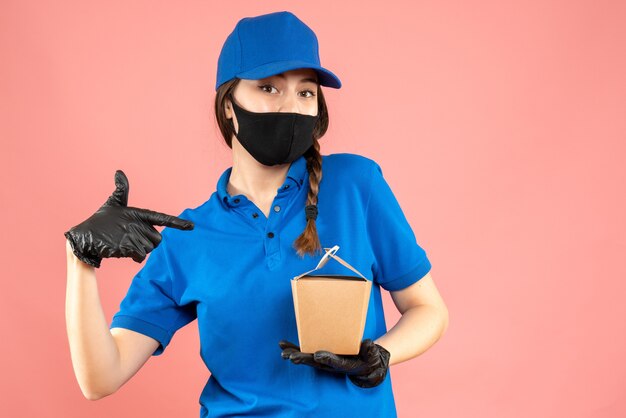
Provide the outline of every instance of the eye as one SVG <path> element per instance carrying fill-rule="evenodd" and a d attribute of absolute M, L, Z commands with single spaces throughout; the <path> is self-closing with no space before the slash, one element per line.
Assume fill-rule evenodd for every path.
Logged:
<path fill-rule="evenodd" d="M 309 90 L 305 90 L 304 93 L 310 93 L 310 95 L 308 96 L 304 96 L 308 98 L 309 97 L 314 97 L 315 95 L 315 93 L 313 91 Z"/>
<path fill-rule="evenodd" d="M 261 90 L 268 93 L 272 93 L 271 89 L 278 90 L 271 84 L 264 84 L 258 86 Z M 306 95 L 302 96 L 307 98 L 314 97 L 316 94 L 311 90 L 307 89 L 302 92 Z"/>
<path fill-rule="evenodd" d="M 266 92 L 271 93 L 271 91 L 268 92 L 265 88 L 271 88 L 275 89 L 275 87 L 273 85 L 269 84 L 266 84 L 258 86 L 260 89 Z"/>

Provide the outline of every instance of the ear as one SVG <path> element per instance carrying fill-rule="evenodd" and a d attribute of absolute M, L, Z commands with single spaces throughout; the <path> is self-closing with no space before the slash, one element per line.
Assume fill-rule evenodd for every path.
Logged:
<path fill-rule="evenodd" d="M 232 119 L 232 105 L 229 99 L 226 99 L 224 102 L 224 107 L 225 115 L 227 119 Z"/>

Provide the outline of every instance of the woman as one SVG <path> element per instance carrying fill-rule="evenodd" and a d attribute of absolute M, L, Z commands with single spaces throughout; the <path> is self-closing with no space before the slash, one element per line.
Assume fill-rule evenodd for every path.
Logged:
<path fill-rule="evenodd" d="M 437 341 L 447 326 L 447 311 L 429 274 L 431 266 L 375 160 L 349 153 L 321 155 L 319 140 L 328 128 L 328 114 L 321 87 L 341 88 L 339 79 L 319 63 L 317 38 L 311 29 L 289 11 L 241 19 L 225 42 L 218 60 L 215 107 L 218 126 L 233 154 L 233 165 L 222 173 L 209 200 L 176 216 L 128 206 L 128 181 L 121 170 L 116 173 L 116 191 L 91 218 L 67 231 L 68 273 L 67 321 L 74 368 L 83 393 L 92 400 L 116 392 L 153 355 L 161 355 L 176 331 L 197 318 L 200 335 L 202 358 L 212 374 L 200 396 L 201 417 L 238 416 L 277 417 L 396 417 L 389 366 L 415 357 Z M 290 282 L 292 277 L 316 267 L 322 247 L 341 246 L 342 256 L 361 272 L 369 272 L 373 283 L 360 355 L 338 355 L 330 352 L 302 353 L 294 342 L 298 340 Z M 104 257 L 131 257 L 140 263 L 153 252 L 135 278 L 108 328 L 98 298 L 94 269 Z M 390 332 L 386 331 L 380 288 L 389 290 L 403 317 Z M 152 225 L 166 226 L 160 234 Z M 335 273 L 345 273 L 337 263 Z"/>

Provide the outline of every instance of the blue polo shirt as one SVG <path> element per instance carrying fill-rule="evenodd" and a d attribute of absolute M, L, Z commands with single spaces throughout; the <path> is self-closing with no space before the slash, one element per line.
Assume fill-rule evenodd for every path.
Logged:
<path fill-rule="evenodd" d="M 290 281 L 295 276 L 315 268 L 321 256 L 299 258 L 292 244 L 305 228 L 305 207 L 308 188 L 306 161 L 304 155 L 290 164 L 285 181 L 278 190 L 267 218 L 244 194 L 230 196 L 226 188 L 232 167 L 223 172 L 211 197 L 198 207 L 185 209 L 179 216 L 195 223 L 194 231 L 183 231 L 167 227 L 162 230 L 162 241 L 150 254 L 145 264 L 134 277 L 110 326 L 125 328 L 150 336 L 160 343 L 153 355 L 161 355 L 176 331 L 196 319 L 199 331 L 201 356 L 211 374 L 199 398 L 201 418 L 234 416 L 302 418 L 311 417 L 397 417 L 390 369 L 384 382 L 374 388 L 359 388 L 344 375 L 332 373 L 282 359 L 278 342 L 283 339 L 299 344 Z M 323 177 L 319 186 L 317 228 L 322 247 L 340 246 L 337 254 L 373 282 L 363 339 L 376 339 L 387 332 L 380 288 L 390 291 L 402 289 L 416 282 L 430 270 L 431 264 L 416 238 L 380 167 L 374 160 L 356 154 L 338 153 L 322 156 Z M 337 261 L 330 261 L 314 274 L 355 274 Z"/>

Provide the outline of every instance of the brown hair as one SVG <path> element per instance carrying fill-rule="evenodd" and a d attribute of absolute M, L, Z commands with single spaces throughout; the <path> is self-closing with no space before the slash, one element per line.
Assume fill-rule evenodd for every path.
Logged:
<path fill-rule="evenodd" d="M 317 206 L 317 197 L 322 176 L 322 159 L 320 151 L 319 139 L 326 133 L 329 121 L 326 103 L 319 83 L 317 89 L 319 119 L 313 131 L 313 144 L 305 153 L 306 165 L 309 176 L 309 188 L 307 197 L 306 206 L 311 205 Z M 240 79 L 235 78 L 219 86 L 215 98 L 215 114 L 217 123 L 221 133 L 228 147 L 232 149 L 232 137 L 235 132 L 232 119 L 226 118 L 224 107 L 226 98 L 233 92 Z M 306 223 L 306 227 L 300 236 L 294 241 L 293 246 L 299 256 L 303 257 L 305 253 L 313 256 L 321 253 L 321 246 L 317 232 L 315 219 L 309 218 Z M 302 216 L 306 216 L 303 207 Z"/>

